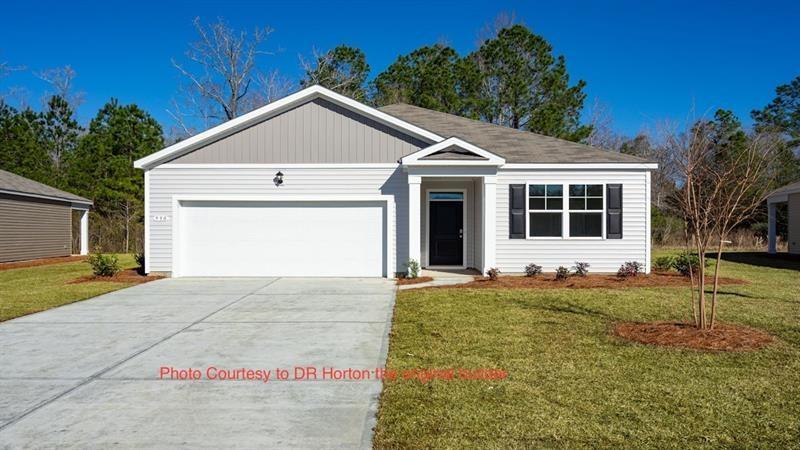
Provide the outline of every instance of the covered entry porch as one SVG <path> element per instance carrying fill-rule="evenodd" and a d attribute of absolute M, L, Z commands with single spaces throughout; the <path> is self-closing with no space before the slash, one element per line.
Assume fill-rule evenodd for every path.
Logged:
<path fill-rule="evenodd" d="M 417 261 L 425 269 L 475 269 L 485 274 L 489 269 L 495 266 L 497 174 L 497 168 L 505 162 L 502 158 L 455 138 L 451 138 L 402 159 L 403 167 L 408 176 L 409 202 L 409 260 Z"/>

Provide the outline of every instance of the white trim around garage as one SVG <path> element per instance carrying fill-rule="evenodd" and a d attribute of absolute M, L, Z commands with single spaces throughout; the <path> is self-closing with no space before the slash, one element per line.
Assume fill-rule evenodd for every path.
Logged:
<path fill-rule="evenodd" d="M 172 213 L 173 217 L 172 230 L 172 277 L 181 277 L 180 245 L 181 215 L 182 202 L 226 201 L 237 202 L 384 202 L 386 207 L 384 220 L 386 229 L 386 239 L 384 261 L 386 269 L 384 276 L 388 278 L 394 278 L 395 258 L 394 238 L 395 234 L 395 200 L 393 195 L 307 195 L 269 195 L 263 196 L 241 195 L 176 195 L 172 197 Z"/>

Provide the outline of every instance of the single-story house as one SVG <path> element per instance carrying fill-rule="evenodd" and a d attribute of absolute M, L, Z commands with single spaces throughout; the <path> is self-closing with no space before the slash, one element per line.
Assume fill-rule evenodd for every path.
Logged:
<path fill-rule="evenodd" d="M 637 261 L 650 268 L 650 173 L 657 165 L 640 158 L 403 104 L 390 105 L 377 109 L 315 85 L 135 161 L 135 167 L 145 170 L 146 271 L 182 276 L 392 276 L 405 272 L 409 259 L 429 268 L 474 268 L 484 272 L 495 266 L 505 273 L 521 273 L 529 262 L 541 265 L 547 272 L 585 260 L 595 272 L 615 272 L 625 261 Z"/>
<path fill-rule="evenodd" d="M 776 216 L 777 205 L 781 203 L 787 203 L 788 231 L 788 253 L 796 254 L 800 254 L 800 181 L 799 181 L 780 188 L 769 194 L 767 199 L 768 209 L 768 252 L 775 254 L 777 249 Z"/>
<path fill-rule="evenodd" d="M 50 257 L 70 256 L 72 252 L 72 210 L 82 211 L 80 222 L 80 254 L 88 254 L 88 213 L 93 201 L 0 169 L 0 262 L 26 260 Z"/>

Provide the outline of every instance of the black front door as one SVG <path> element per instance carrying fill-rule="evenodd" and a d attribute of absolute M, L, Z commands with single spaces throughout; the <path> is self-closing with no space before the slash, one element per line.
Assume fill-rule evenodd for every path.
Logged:
<path fill-rule="evenodd" d="M 463 201 L 442 201 L 430 201 L 429 216 L 429 265 L 443 265 L 459 266 L 463 265 Z"/>

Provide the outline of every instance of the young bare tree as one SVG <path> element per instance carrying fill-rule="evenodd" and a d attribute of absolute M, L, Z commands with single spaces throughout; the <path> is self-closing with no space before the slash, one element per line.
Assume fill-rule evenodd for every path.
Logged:
<path fill-rule="evenodd" d="M 194 25 L 198 35 L 198 40 L 190 44 L 186 54 L 186 62 L 172 61 L 173 65 L 188 81 L 180 87 L 179 100 L 173 101 L 172 110 L 168 111 L 186 133 L 190 134 L 195 129 L 188 121 L 192 117 L 201 121 L 201 125 L 206 126 L 232 119 L 265 104 L 276 95 L 275 90 L 279 79 L 275 74 L 263 76 L 257 64 L 259 56 L 273 54 L 262 49 L 264 43 L 272 30 L 266 27 L 255 29 L 252 34 L 234 30 L 221 19 L 209 26 L 204 25 L 199 18 L 194 18 Z"/>
<path fill-rule="evenodd" d="M 591 126 L 591 132 L 588 137 L 584 140 L 585 144 L 606 150 L 618 151 L 625 142 L 625 137 L 617 133 L 614 128 L 614 123 L 613 116 L 608 106 L 597 98 L 595 98 L 591 109 L 591 113 L 589 123 Z"/>
<path fill-rule="evenodd" d="M 692 309 L 696 326 L 701 329 L 710 329 L 714 327 L 717 313 L 719 277 L 723 244 L 734 228 L 751 217 L 773 187 L 775 172 L 774 156 L 780 142 L 777 136 L 763 133 L 756 133 L 739 140 L 736 145 L 730 145 L 731 136 L 720 135 L 720 129 L 708 121 L 699 121 L 687 133 L 677 133 L 667 136 L 665 144 L 674 155 L 677 164 L 680 188 L 675 199 L 677 209 L 686 221 L 687 251 L 696 251 L 699 262 L 695 272 L 690 270 L 692 285 Z M 708 308 L 706 269 L 707 252 L 712 248 L 715 252 L 716 263 L 713 275 L 709 315 Z"/>
<path fill-rule="evenodd" d="M 69 105 L 73 110 L 78 108 L 84 102 L 85 94 L 83 91 L 74 91 L 74 80 L 77 75 L 76 71 L 69 65 L 66 66 L 47 69 L 37 72 L 36 76 L 42 80 L 50 84 L 52 88 L 52 92 L 48 92 L 45 96 L 45 102 L 49 101 L 50 97 L 57 96 L 67 101 Z"/>

